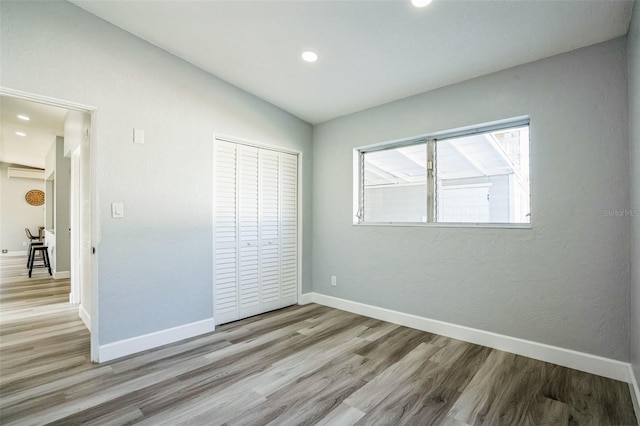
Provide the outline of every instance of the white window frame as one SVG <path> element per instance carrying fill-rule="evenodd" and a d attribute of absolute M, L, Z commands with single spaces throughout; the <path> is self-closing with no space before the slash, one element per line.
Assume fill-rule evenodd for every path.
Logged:
<path fill-rule="evenodd" d="M 510 222 L 506 223 L 492 222 L 438 222 L 436 215 L 437 201 L 436 197 L 437 191 L 436 176 L 434 175 L 435 165 L 432 161 L 436 158 L 436 142 L 512 128 L 528 126 L 531 130 L 530 116 L 518 117 L 450 130 L 442 131 L 400 140 L 379 143 L 353 148 L 353 226 L 397 226 L 404 227 L 408 226 L 429 227 L 482 228 L 504 228 L 531 229 L 533 221 L 530 214 L 530 222 L 526 223 Z M 379 151 L 392 149 L 419 144 L 426 144 L 427 150 L 427 222 L 370 222 L 361 220 L 364 207 L 364 154 Z M 531 179 L 529 185 L 529 201 L 531 207 Z M 528 140 L 531 147 L 531 133 Z"/>

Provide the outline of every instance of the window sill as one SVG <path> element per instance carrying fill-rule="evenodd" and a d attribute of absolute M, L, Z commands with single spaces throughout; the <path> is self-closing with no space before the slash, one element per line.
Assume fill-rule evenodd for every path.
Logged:
<path fill-rule="evenodd" d="M 390 222 L 377 222 L 375 223 L 353 223 L 354 226 L 363 227 L 371 226 L 376 227 L 412 227 L 455 228 L 476 228 L 511 229 L 532 229 L 532 223 L 412 223 Z"/>

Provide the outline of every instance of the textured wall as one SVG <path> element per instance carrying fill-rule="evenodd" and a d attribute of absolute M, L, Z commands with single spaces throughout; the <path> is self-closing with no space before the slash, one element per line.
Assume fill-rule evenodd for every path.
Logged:
<path fill-rule="evenodd" d="M 398 101 L 318 125 L 314 130 L 314 168 L 313 291 L 466 326 L 621 360 L 629 360 L 629 286 L 630 280 L 629 219 L 609 216 L 605 212 L 628 207 L 629 181 L 627 131 L 627 96 L 625 39 L 618 39 Z M 531 115 L 532 230 L 429 227 L 369 227 L 352 225 L 352 148 L 522 115 Z M 338 287 L 330 287 L 330 275 L 337 275 Z"/>
<path fill-rule="evenodd" d="M 71 171 L 71 159 L 64 156 L 64 139 L 58 136 L 54 145 L 55 157 L 55 224 L 56 240 L 54 268 L 55 272 L 70 272 L 70 205 L 71 183 L 70 175 Z"/>
<path fill-rule="evenodd" d="M 311 174 L 311 126 L 287 113 L 178 59 L 66 2 L 3 2 L 0 7 L 2 86 L 54 97 L 97 107 L 92 126 L 96 136 L 91 148 L 96 164 L 97 209 L 99 232 L 94 242 L 98 258 L 98 305 L 91 317 L 98 315 L 99 342 L 104 344 L 209 318 L 212 314 L 212 140 L 215 132 L 299 150 L 304 152 L 303 176 L 304 208 L 303 287 L 310 290 Z M 110 202 L 123 201 L 125 218 L 110 219 Z M 145 129 L 146 144 L 132 144 L 133 128 Z"/>
<path fill-rule="evenodd" d="M 38 227 L 44 226 L 44 206 L 31 206 L 25 201 L 25 196 L 28 191 L 34 189 L 45 191 L 44 180 L 20 178 L 7 178 L 7 170 L 10 165 L 6 163 L 0 163 L 0 249 L 6 249 L 10 252 L 26 252 L 27 247 L 22 244 L 28 241 L 24 229 L 28 227 L 35 236 L 38 231 Z"/>
<path fill-rule="evenodd" d="M 631 232 L 632 247 L 631 322 L 630 326 L 631 332 L 631 356 L 637 382 L 640 383 L 640 8 L 636 1 L 634 8 L 630 30 L 628 37 L 628 65 L 629 87 L 629 131 L 630 153 L 631 187 L 631 197 L 630 210 L 637 213 L 631 217 L 632 234 Z"/>

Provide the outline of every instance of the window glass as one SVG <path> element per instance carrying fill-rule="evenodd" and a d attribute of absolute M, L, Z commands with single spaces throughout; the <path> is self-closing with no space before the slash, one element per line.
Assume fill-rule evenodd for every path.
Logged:
<path fill-rule="evenodd" d="M 364 210 L 365 220 L 371 222 L 426 222 L 427 203 L 426 170 L 426 143 L 411 146 L 365 153 L 363 161 L 364 165 Z"/>
<path fill-rule="evenodd" d="M 356 151 L 359 159 L 357 178 L 357 223 L 461 223 L 526 224 L 530 222 L 529 131 L 528 119 L 521 119 L 502 125 L 488 125 L 467 131 L 440 132 L 437 137 L 402 142 L 398 144 Z"/>
<path fill-rule="evenodd" d="M 437 222 L 506 223 L 529 223 L 529 140 L 528 127 L 521 127 L 438 141 L 436 145 L 437 155 L 436 179 L 437 185 Z"/>

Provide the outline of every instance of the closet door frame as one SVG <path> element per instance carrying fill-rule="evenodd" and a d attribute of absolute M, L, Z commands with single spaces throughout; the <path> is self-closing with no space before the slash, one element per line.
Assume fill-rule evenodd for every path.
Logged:
<path fill-rule="evenodd" d="M 215 204 L 217 185 L 215 177 L 216 171 L 215 144 L 219 141 L 232 143 L 261 149 L 265 149 L 281 153 L 295 155 L 297 159 L 296 205 L 297 218 L 297 303 L 300 304 L 302 299 L 302 245 L 303 216 L 302 199 L 303 152 L 276 145 L 258 142 L 238 137 L 215 133 L 213 136 L 214 149 L 212 151 L 212 187 L 213 191 L 212 204 L 212 256 L 213 260 L 212 265 L 213 312 L 214 324 L 215 322 L 216 290 L 215 285 L 216 263 L 215 255 L 216 251 L 216 209 Z"/>

